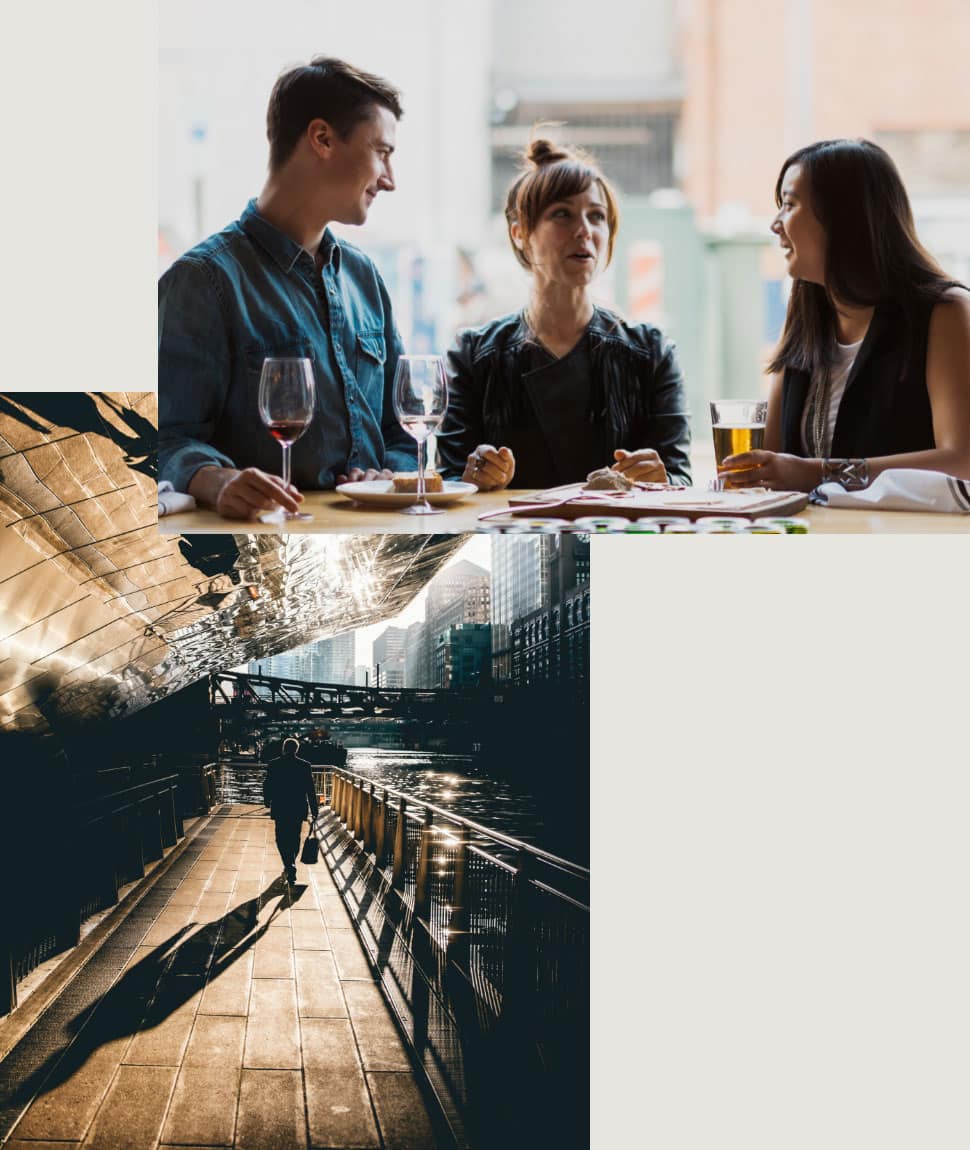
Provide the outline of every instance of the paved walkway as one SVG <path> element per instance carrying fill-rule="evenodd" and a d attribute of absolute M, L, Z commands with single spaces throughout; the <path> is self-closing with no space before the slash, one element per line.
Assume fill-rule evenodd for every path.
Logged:
<path fill-rule="evenodd" d="M 14 1128 L 8 1145 L 39 1150 L 55 1145 L 108 1148 L 233 1147 L 272 1150 L 315 1147 L 423 1150 L 439 1146 L 407 1055 L 326 864 L 298 867 L 298 885 L 289 891 L 282 882 L 271 822 L 254 807 L 234 806 L 212 820 L 162 877 L 149 915 L 135 909 L 136 933 L 115 944 L 116 964 L 109 984 L 84 998 L 85 967 L 62 994 L 48 1024 L 68 1035 L 67 1043 L 50 1039 L 51 1055 L 21 1083 L 24 1102 L 42 1081 L 45 1085 Z M 76 1004 L 69 1002 L 76 982 Z"/>

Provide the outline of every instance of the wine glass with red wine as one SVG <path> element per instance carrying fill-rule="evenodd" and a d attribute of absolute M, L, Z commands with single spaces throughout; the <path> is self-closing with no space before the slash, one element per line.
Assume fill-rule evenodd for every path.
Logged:
<path fill-rule="evenodd" d="M 313 418 L 315 402 L 315 390 L 312 364 L 309 358 L 285 357 L 269 357 L 264 360 L 260 380 L 258 400 L 260 416 L 270 433 L 281 445 L 283 455 L 282 474 L 284 484 L 290 484 L 290 449 L 306 430 Z M 309 520 L 313 516 L 300 512 L 290 512 L 280 508 L 261 517 L 262 521 Z"/>

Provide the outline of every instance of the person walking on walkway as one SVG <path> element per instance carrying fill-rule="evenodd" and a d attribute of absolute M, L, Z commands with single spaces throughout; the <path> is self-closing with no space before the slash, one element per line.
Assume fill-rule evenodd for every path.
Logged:
<path fill-rule="evenodd" d="M 302 825 L 309 812 L 311 827 L 318 813 L 318 803 L 310 763 L 296 756 L 300 746 L 296 738 L 288 737 L 283 742 L 281 755 L 269 762 L 263 788 L 264 802 L 270 809 L 270 817 L 274 820 L 276 841 L 283 865 L 286 881 L 291 884 L 296 882 L 295 860 L 299 850 Z"/>

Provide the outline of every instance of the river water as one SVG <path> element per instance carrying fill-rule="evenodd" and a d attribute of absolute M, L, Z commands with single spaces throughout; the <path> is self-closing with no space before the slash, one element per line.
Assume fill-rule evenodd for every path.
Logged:
<path fill-rule="evenodd" d="M 566 787 L 560 777 L 551 784 L 540 779 L 512 780 L 503 777 L 497 764 L 491 764 L 482 756 L 371 748 L 349 748 L 346 769 L 413 797 L 435 805 L 495 830 L 584 865 L 588 864 L 588 811 L 584 798 L 589 784 Z M 263 767 L 225 764 L 220 774 L 220 798 L 225 802 L 262 802 Z"/>

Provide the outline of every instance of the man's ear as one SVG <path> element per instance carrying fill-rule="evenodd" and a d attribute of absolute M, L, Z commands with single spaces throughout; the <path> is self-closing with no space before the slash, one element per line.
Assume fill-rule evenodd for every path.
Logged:
<path fill-rule="evenodd" d="M 317 118 L 310 121 L 305 130 L 305 137 L 314 153 L 321 157 L 329 155 L 336 137 L 333 127 L 325 120 Z"/>

